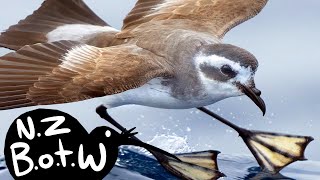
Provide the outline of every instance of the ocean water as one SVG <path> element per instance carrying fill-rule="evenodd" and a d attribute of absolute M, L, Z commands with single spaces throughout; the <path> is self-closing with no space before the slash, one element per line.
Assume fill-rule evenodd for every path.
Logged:
<path fill-rule="evenodd" d="M 309 161 L 297 162 L 289 166 L 280 172 L 282 174 L 273 175 L 262 173 L 254 158 L 249 155 L 222 154 L 218 156 L 219 169 L 228 176 L 220 179 L 231 180 L 244 180 L 277 179 L 316 180 L 320 179 L 320 162 L 314 161 Z M 131 180 L 135 179 L 140 180 L 150 179 L 161 180 L 176 180 L 177 178 L 168 173 L 148 152 L 142 149 L 129 146 L 120 147 L 119 156 L 117 163 L 108 176 L 103 179 L 106 180 Z M 176 136 L 170 136 L 160 135 L 162 136 L 157 136 L 152 140 L 152 144 L 156 145 L 171 152 L 176 153 L 193 151 L 186 143 L 186 139 Z M 13 179 L 6 168 L 5 161 L 4 156 L 0 157 L 0 180 L 11 180 Z"/>

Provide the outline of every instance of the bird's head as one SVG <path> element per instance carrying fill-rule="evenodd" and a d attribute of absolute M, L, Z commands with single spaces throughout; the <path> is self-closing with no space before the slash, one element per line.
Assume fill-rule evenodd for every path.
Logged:
<path fill-rule="evenodd" d="M 258 62 L 252 54 L 245 50 L 241 48 L 232 45 L 226 44 L 215 44 L 211 45 L 206 45 L 201 47 L 199 52 L 195 58 L 195 63 L 199 76 L 199 78 L 207 94 L 219 100 L 230 97 L 242 95 L 247 95 L 262 111 L 264 115 L 266 110 L 265 104 L 261 97 L 261 91 L 255 87 L 254 79 L 255 73 L 258 67 Z"/>
<path fill-rule="evenodd" d="M 96 139 L 102 140 L 102 142 L 109 144 L 115 144 L 117 145 L 120 140 L 121 142 L 121 137 L 119 133 L 113 129 L 109 127 L 105 126 L 101 126 L 96 128 L 90 133 L 92 137 L 94 137 Z"/>
<path fill-rule="evenodd" d="M 133 141 L 135 144 L 135 140 L 130 137 L 132 137 L 137 134 L 139 133 L 135 132 L 131 132 L 136 128 L 132 128 L 131 130 L 120 133 L 109 127 L 105 126 L 101 126 L 96 128 L 90 133 L 92 137 L 96 138 L 94 139 L 102 140 L 100 141 L 110 145 L 114 145 L 117 147 L 123 145 L 133 144 Z"/>

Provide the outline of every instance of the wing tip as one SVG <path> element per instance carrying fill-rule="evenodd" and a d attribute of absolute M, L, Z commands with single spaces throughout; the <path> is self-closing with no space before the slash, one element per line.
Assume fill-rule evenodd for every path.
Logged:
<path fill-rule="evenodd" d="M 62 25 L 71 24 L 82 24 L 102 26 L 110 26 L 99 17 L 87 6 L 83 0 L 72 0 L 68 1 L 62 0 L 45 0 L 37 10 L 33 11 L 33 13 L 17 23 L 11 26 L 7 29 L 1 32 L 0 37 L 0 47 L 2 47 L 13 50 L 18 50 L 22 47 L 26 45 L 31 45 L 37 43 L 43 43 L 48 41 L 47 34 L 54 30 Z M 62 15 L 61 12 L 65 12 Z"/>

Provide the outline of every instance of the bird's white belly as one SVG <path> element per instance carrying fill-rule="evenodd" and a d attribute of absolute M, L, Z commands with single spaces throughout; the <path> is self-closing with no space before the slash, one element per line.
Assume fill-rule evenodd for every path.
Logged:
<path fill-rule="evenodd" d="M 156 78 L 150 81 L 144 85 L 138 88 L 129 90 L 121 93 L 102 97 L 100 98 L 103 102 L 106 107 L 111 108 L 124 105 L 130 104 L 134 104 L 152 107 L 168 109 L 185 109 L 203 106 L 210 102 L 189 101 L 185 101 L 177 99 L 171 96 L 170 92 L 170 88 L 165 86 L 161 85 L 161 79 Z"/>

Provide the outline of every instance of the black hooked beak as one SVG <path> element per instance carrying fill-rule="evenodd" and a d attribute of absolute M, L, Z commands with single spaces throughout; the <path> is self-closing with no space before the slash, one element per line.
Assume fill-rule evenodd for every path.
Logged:
<path fill-rule="evenodd" d="M 254 87 L 249 87 L 245 85 L 239 84 L 238 84 L 243 93 L 247 95 L 261 110 L 264 116 L 266 112 L 266 106 L 264 100 L 260 97 L 261 95 L 261 91 Z"/>

